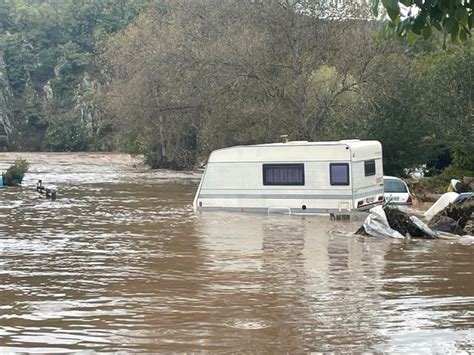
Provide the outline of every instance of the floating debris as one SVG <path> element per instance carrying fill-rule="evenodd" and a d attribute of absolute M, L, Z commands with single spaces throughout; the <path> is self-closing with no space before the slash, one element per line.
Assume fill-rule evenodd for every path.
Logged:
<path fill-rule="evenodd" d="M 375 207 L 370 210 L 371 214 L 367 218 L 364 223 L 356 232 L 356 234 L 396 238 L 401 238 L 408 237 L 426 239 L 435 239 L 439 236 L 419 219 L 407 214 L 395 207 L 387 205 Z"/>
<path fill-rule="evenodd" d="M 36 187 L 36 191 L 40 193 L 42 195 L 44 194 L 47 199 L 51 199 L 51 201 L 55 201 L 57 197 L 57 191 L 51 188 L 47 188 L 43 186 L 42 180 L 38 180 L 37 186 Z"/>
<path fill-rule="evenodd" d="M 474 207 L 474 196 L 471 195 L 468 199 L 463 199 L 459 201 L 455 201 L 433 216 L 428 225 L 435 230 L 463 235 L 468 234 L 472 234 L 473 217 Z"/>

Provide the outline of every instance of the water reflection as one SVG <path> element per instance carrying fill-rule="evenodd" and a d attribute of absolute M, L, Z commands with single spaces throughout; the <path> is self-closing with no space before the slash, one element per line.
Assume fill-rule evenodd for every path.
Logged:
<path fill-rule="evenodd" d="M 472 262 L 474 255 L 473 248 L 457 243 L 442 241 L 414 241 L 404 243 L 398 248 L 390 248 L 385 256 L 386 264 L 382 278 L 384 284 L 383 321 L 381 332 L 390 338 L 384 349 L 397 349 L 402 346 L 411 352 L 422 353 L 438 352 L 442 353 L 472 351 L 474 343 L 473 329 L 474 323 L 474 283 Z"/>
<path fill-rule="evenodd" d="M 309 351 L 368 352 L 457 352 L 473 350 L 474 296 L 472 272 L 473 246 L 443 241 L 397 241 L 353 236 L 359 222 L 334 222 L 322 217 L 216 213 L 193 214 L 191 204 L 199 174 L 148 171 L 132 158 L 120 155 L 78 154 L 29 154 L 32 167 L 23 187 L 0 191 L 0 351 L 19 351 L 64 352 L 72 350 L 121 351 L 219 351 L 304 352 Z M 57 187 L 60 196 L 55 203 L 40 198 L 33 189 L 39 178 Z M 16 157 L 0 153 L 0 170 Z"/>
<path fill-rule="evenodd" d="M 235 337 L 234 347 L 241 346 L 241 337 L 252 336 L 254 345 L 273 351 L 334 351 L 342 348 L 352 351 L 362 351 L 383 340 L 376 333 L 378 320 L 373 317 L 381 309 L 377 294 L 381 287 L 377 280 L 383 269 L 383 245 L 374 254 L 366 243 L 360 242 L 351 235 L 354 224 L 341 223 L 337 225 L 339 236 L 333 237 L 326 232 L 336 226 L 327 219 L 314 217 L 297 217 L 236 214 L 231 217 L 227 214 L 208 213 L 200 217 L 198 231 L 202 241 L 201 245 L 210 259 L 208 268 L 213 271 L 214 279 L 211 291 L 225 297 L 226 302 L 222 304 L 219 296 L 212 307 L 226 312 L 229 326 L 238 330 L 228 334 Z M 243 329 L 259 329 L 259 334 L 240 331 Z"/>

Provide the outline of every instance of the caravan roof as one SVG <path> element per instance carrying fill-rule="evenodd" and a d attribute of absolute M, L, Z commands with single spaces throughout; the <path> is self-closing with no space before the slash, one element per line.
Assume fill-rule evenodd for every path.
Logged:
<path fill-rule="evenodd" d="M 363 160 L 374 156 L 374 149 L 376 156 L 382 157 L 382 148 L 380 142 L 376 141 L 344 140 L 338 141 L 315 142 L 299 141 L 292 141 L 284 143 L 275 143 L 252 145 L 230 147 L 216 150 L 211 153 L 208 162 L 210 163 L 227 162 L 272 161 L 317 160 L 334 159 L 359 160 Z M 302 147 L 307 147 L 304 152 L 308 154 L 302 155 Z"/>

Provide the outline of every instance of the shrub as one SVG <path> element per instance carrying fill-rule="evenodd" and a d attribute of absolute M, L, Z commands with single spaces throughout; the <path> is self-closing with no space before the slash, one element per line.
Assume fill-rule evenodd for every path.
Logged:
<path fill-rule="evenodd" d="M 23 159 L 16 159 L 13 165 L 9 167 L 9 168 L 3 175 L 2 173 L 4 185 L 11 186 L 15 186 L 21 184 L 25 174 L 28 171 L 29 165 L 27 161 Z"/>

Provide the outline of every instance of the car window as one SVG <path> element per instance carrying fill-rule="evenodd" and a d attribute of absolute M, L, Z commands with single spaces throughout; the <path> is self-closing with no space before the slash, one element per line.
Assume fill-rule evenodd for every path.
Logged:
<path fill-rule="evenodd" d="M 384 180 L 384 190 L 385 192 L 394 193 L 404 193 L 408 192 L 407 189 L 406 185 L 401 181 L 397 180 Z"/>

